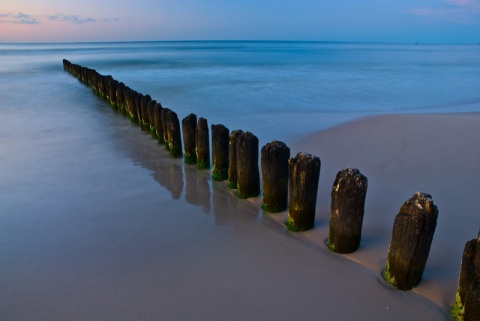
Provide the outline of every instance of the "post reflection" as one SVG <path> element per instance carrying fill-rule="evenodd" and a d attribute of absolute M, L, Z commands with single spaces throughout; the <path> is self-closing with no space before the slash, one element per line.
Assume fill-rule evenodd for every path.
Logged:
<path fill-rule="evenodd" d="M 193 166 L 185 166 L 185 180 L 186 184 L 185 193 L 185 200 L 190 204 L 201 207 L 204 213 L 208 214 L 211 209 L 211 200 L 210 182 L 211 180 L 209 171 L 199 171 Z"/>

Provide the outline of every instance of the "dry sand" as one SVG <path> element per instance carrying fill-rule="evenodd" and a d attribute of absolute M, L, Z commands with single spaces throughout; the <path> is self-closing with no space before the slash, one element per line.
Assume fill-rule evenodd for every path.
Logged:
<path fill-rule="evenodd" d="M 104 125 L 93 135 L 80 126 L 71 132 L 78 141 L 71 147 L 67 141 L 58 151 L 44 148 L 42 162 L 51 165 L 25 172 L 21 161 L 8 162 L 10 175 L 2 175 L 9 189 L 2 189 L 0 232 L 0 320 L 371 320 L 449 320 L 447 309 L 453 300 L 464 242 L 477 236 L 480 218 L 475 209 L 480 201 L 476 194 L 476 167 L 479 156 L 480 114 L 446 115 L 381 116 L 362 119 L 313 134 L 291 145 L 293 152 L 303 151 L 318 155 L 322 161 L 316 226 L 312 231 L 291 234 L 283 228 L 286 212 L 273 215 L 262 214 L 259 208 L 261 198 L 237 200 L 223 182 L 211 182 L 208 171 L 199 172 L 179 160 L 169 159 L 164 149 L 121 118 L 105 113 L 98 122 Z M 438 226 L 422 283 L 413 291 L 398 291 L 385 284 L 381 277 L 394 217 L 401 205 L 417 191 L 430 192 L 440 211 Z M 329 193 L 336 171 L 346 167 L 358 167 L 369 179 L 363 237 L 360 250 L 350 255 L 339 255 L 329 252 L 324 245 L 328 230 Z M 36 154 L 39 144 L 26 146 Z"/>

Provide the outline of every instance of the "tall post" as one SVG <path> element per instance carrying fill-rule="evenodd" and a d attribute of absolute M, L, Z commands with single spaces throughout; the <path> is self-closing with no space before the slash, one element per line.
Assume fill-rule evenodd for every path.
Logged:
<path fill-rule="evenodd" d="M 300 151 L 295 158 L 289 158 L 289 195 L 288 220 L 286 223 L 287 228 L 292 231 L 303 231 L 313 228 L 314 224 L 318 186 L 321 165 L 320 158 Z"/>
<path fill-rule="evenodd" d="M 406 291 L 412 289 L 420 283 L 429 253 L 436 226 L 438 214 L 438 209 L 433 203 L 431 195 L 417 192 L 408 200 L 403 204 L 395 218 L 384 275 L 384 279 L 389 283 L 398 289 Z"/>
<path fill-rule="evenodd" d="M 456 296 L 454 304 L 450 312 L 451 316 L 456 320 L 468 321 L 479 320 L 480 316 L 479 312 L 480 310 L 480 231 L 476 239 L 473 239 L 467 242 L 464 249 L 463 254 Z"/>
<path fill-rule="evenodd" d="M 210 168 L 210 155 L 209 138 L 209 134 L 208 123 L 206 119 L 202 117 L 200 117 L 197 124 L 196 131 L 196 145 L 197 165 L 197 169 L 201 170 Z"/>
<path fill-rule="evenodd" d="M 216 181 L 222 181 L 228 178 L 229 150 L 229 130 L 224 125 L 218 124 L 219 125 L 212 124 L 211 130 L 212 134 L 212 179 Z"/>
<path fill-rule="evenodd" d="M 180 127 L 180 123 L 177 115 L 174 111 L 169 111 L 166 116 L 167 129 L 168 133 L 168 140 L 169 152 L 170 156 L 174 158 L 178 158 L 182 157 L 182 143 Z"/>
<path fill-rule="evenodd" d="M 237 137 L 243 133 L 243 131 L 241 130 L 235 130 L 231 132 L 229 139 L 229 156 L 228 179 L 228 188 L 235 189 L 237 188 L 237 152 L 236 143 Z"/>
<path fill-rule="evenodd" d="M 196 149 L 195 136 L 197 124 L 197 117 L 195 114 L 191 113 L 182 120 L 183 141 L 184 145 L 184 162 L 187 164 L 196 164 L 197 158 L 196 153 Z"/>
<path fill-rule="evenodd" d="M 278 141 L 274 141 L 267 144 L 261 149 L 262 187 L 263 185 L 263 200 L 262 209 L 268 212 L 275 213 L 283 211 L 287 209 L 288 199 L 288 180 L 289 174 L 288 161 L 290 157 L 290 149 L 285 143 Z"/>
<path fill-rule="evenodd" d="M 331 205 L 329 231 L 327 246 L 331 251 L 344 254 L 351 253 L 357 250 L 360 245 L 366 194 L 368 185 L 368 181 L 366 177 L 360 173 L 358 169 L 347 168 L 338 172 L 334 181 L 331 193 Z"/>
<path fill-rule="evenodd" d="M 237 184 L 238 190 L 236 195 L 240 198 L 244 198 L 257 197 L 260 193 L 260 178 L 258 164 L 258 138 L 250 132 L 245 132 L 238 136 L 236 141 L 237 155 Z"/>

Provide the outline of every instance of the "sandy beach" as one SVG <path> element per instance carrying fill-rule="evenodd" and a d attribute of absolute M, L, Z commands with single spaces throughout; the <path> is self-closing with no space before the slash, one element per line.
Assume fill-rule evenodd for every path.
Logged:
<path fill-rule="evenodd" d="M 0 276 L 0 316 L 6 320 L 247 320 L 347 320 L 449 320 L 448 309 L 454 298 L 463 247 L 466 241 L 477 236 L 480 220 L 475 210 L 480 200 L 475 194 L 477 161 L 480 151 L 476 138 L 480 135 L 480 114 L 374 116 L 360 119 L 309 135 L 298 141 L 288 142 L 293 154 L 300 150 L 319 156 L 322 162 L 315 228 L 301 233 L 287 232 L 283 226 L 287 213 L 265 214 L 260 211 L 261 198 L 238 200 L 224 182 L 211 182 L 209 170 L 200 172 L 178 160 L 168 158 L 166 151 L 125 119 L 107 110 L 101 113 L 92 109 L 82 116 L 94 120 L 95 133 L 79 124 L 70 133 L 79 139 L 71 151 L 67 140 L 58 150 L 32 144 L 24 161 L 6 162 L 3 180 L 10 188 L 2 190 L 2 221 L 1 226 L 2 272 Z M 422 283 L 415 289 L 406 293 L 393 289 L 382 280 L 381 273 L 385 263 L 393 220 L 401 205 L 417 191 L 430 193 L 439 209 L 438 225 Z M 331 186 L 337 171 L 347 167 L 356 167 L 369 178 L 362 242 L 359 251 L 349 255 L 332 254 L 324 245 L 327 236 Z M 28 168 L 27 160 L 46 151 L 41 161 L 51 163 L 51 168 Z M 23 150 L 11 145 L 6 152 L 21 159 Z M 29 202 L 17 202 L 19 190 Z M 60 176 L 65 184 L 57 186 Z M 14 170 L 23 167 L 28 169 L 20 172 Z"/>

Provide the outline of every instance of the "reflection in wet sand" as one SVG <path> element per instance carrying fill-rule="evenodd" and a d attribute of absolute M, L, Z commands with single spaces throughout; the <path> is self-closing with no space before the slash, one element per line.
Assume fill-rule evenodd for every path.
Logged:
<path fill-rule="evenodd" d="M 211 180 L 209 171 L 199 171 L 193 166 L 185 166 L 185 176 L 186 180 L 185 196 L 185 200 L 190 204 L 201 207 L 204 213 L 209 213 L 211 208 L 210 201 L 211 196 L 210 185 Z"/>

